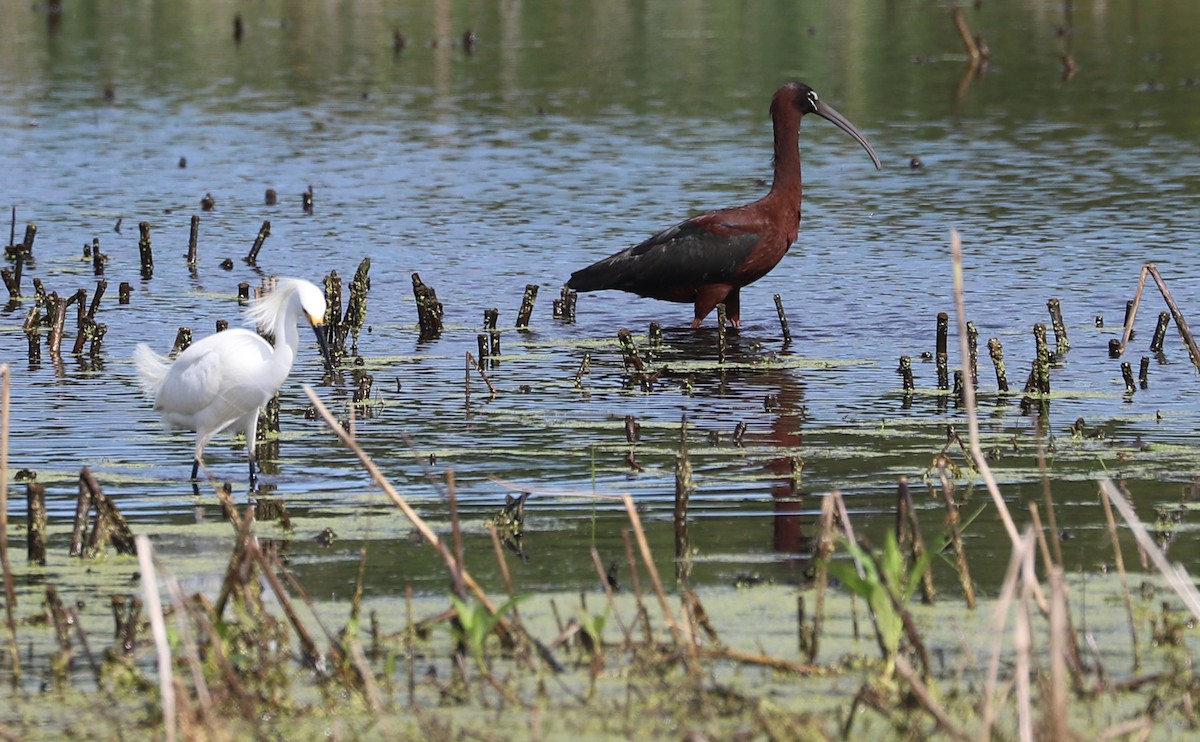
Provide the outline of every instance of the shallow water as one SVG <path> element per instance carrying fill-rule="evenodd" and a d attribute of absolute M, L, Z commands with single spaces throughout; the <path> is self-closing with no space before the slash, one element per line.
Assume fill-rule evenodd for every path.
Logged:
<path fill-rule="evenodd" d="M 523 587 L 592 585 L 589 543 L 607 560 L 620 556 L 624 512 L 592 492 L 633 492 L 660 558 L 669 571 L 674 460 L 681 416 L 687 414 L 697 489 L 692 503 L 696 582 L 728 582 L 747 572 L 778 580 L 802 580 L 820 494 L 840 488 L 868 535 L 891 527 L 896 477 L 913 479 L 931 539 L 943 517 L 921 482 L 951 423 L 966 431 L 957 407 L 933 394 L 934 315 L 952 309 L 948 230 L 964 235 L 968 311 L 982 337 L 1004 340 L 1011 384 L 1019 389 L 1033 356 L 1032 324 L 1047 321 L 1046 299 L 1061 298 L 1073 348 L 1052 376 L 1050 474 L 1074 566 L 1088 568 L 1107 558 L 1092 477 L 1125 476 L 1143 514 L 1177 501 L 1196 474 L 1197 376 L 1173 327 L 1146 389 L 1126 398 L 1118 362 L 1107 356 L 1145 261 L 1157 263 L 1186 314 L 1195 313 L 1199 143 L 1200 63 L 1192 41 L 1200 11 L 1188 4 L 1109 3 L 1077 12 L 1069 35 L 1058 5 L 1029 2 L 968 12 L 968 22 L 987 36 L 994 60 L 985 73 L 966 77 L 958 39 L 943 10 L 919 3 L 866 6 L 772 3 L 738 11 L 709 3 L 617 4 L 554 9 L 476 3 L 403 9 L 327 3 L 72 5 L 57 23 L 29 4 L 0 1 L 0 205 L 40 228 L 20 300 L 0 316 L 0 356 L 13 368 L 11 467 L 36 469 L 53 519 L 71 518 L 79 467 L 89 466 L 141 532 L 217 512 L 208 489 L 197 500 L 187 479 L 192 436 L 164 433 L 137 390 L 128 357 L 139 340 L 166 351 L 181 325 L 205 335 L 220 317 L 237 323 L 236 284 L 273 274 L 350 277 L 362 257 L 372 258 L 369 326 L 358 347 L 375 382 L 374 403 L 356 420 L 358 438 L 391 480 L 440 528 L 448 527 L 445 497 L 428 480 L 452 468 L 481 572 L 493 561 L 483 521 L 499 509 L 509 484 L 530 490 L 526 564 L 517 570 Z M 570 272 L 696 212 L 757 198 L 769 177 L 769 93 L 787 78 L 804 78 L 866 134 L 885 163 L 878 173 L 852 140 L 818 119 L 803 127 L 804 220 L 798 243 L 775 271 L 743 293 L 743 326 L 730 353 L 744 365 L 716 369 L 714 318 L 699 332 L 687 331 L 691 308 L 609 293 L 581 295 L 575 325 L 552 319 L 549 305 Z M 363 541 L 373 543 L 368 589 L 393 594 L 409 583 L 441 591 L 442 574 L 347 451 L 304 413 L 307 382 L 344 418 L 353 386 L 348 373 L 323 384 L 316 348 L 305 348 L 283 393 L 279 459 L 263 462 L 265 490 L 284 495 L 298 523 L 291 559 L 314 594 L 346 592 Z M 64 296 L 96 284 L 81 247 L 97 236 L 109 261 L 100 320 L 109 326 L 101 356 L 28 361 L 21 324 L 32 302 L 31 276 Z M 986 355 L 980 366 L 985 443 L 1012 507 L 1041 497 L 1034 419 L 999 398 Z M 462 367 L 490 306 L 510 329 L 526 283 L 541 287 L 530 331 L 505 330 L 491 401 L 476 376 L 466 404 Z M 623 326 L 642 334 L 652 320 L 668 328 L 662 361 L 687 371 L 644 392 L 624 379 L 615 333 Z M 990 590 L 1008 555 L 1005 533 L 988 507 L 968 532 L 981 586 Z M 440 341 L 418 343 L 409 275 L 415 271 L 439 291 L 448 328 Z M 243 451 L 222 438 L 209 447 L 206 461 L 218 478 L 243 481 Z M 1136 369 L 1164 303 L 1149 285 L 1128 357 Z M 210 192 L 217 210 L 201 215 L 198 269 L 183 264 L 190 219 Z M 154 277 L 138 277 L 137 222 L 153 224 Z M 899 355 L 913 355 L 920 391 L 906 406 L 895 369 Z M 636 474 L 626 463 L 625 414 L 643 424 Z M 782 294 L 797 342 L 782 346 L 772 294 Z M 272 228 L 256 269 L 241 262 L 264 219 Z M 787 458 L 804 460 L 803 500 L 791 501 Z M 1105 439 L 1072 440 L 1070 426 L 1080 416 Z M 1063 81 L 1057 57 L 1070 52 L 1079 64 L 1074 79 Z M 331 549 L 311 541 L 328 524 L 340 535 Z M 236 45 L 230 33 L 235 12 L 244 13 L 246 36 Z M 134 284 L 132 304 L 115 304 L 120 281 Z M 578 390 L 572 381 L 586 351 L 592 367 Z M 312 185 L 316 212 L 303 214 L 299 194 Z M 458 38 L 470 26 L 480 41 L 469 55 Z M 407 33 L 408 47 L 393 54 L 392 27 Z M 1196 547 L 1179 541 L 1172 556 L 1192 561 Z M 744 448 L 731 443 L 736 423 L 747 423 Z M 279 190 L 280 206 L 263 205 L 266 188 Z"/>

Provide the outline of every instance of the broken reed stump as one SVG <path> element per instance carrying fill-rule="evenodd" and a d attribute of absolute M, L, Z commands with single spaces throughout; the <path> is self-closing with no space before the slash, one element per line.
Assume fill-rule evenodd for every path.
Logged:
<path fill-rule="evenodd" d="M 239 282 L 237 286 L 238 305 L 242 307 L 248 306 L 251 300 L 250 291 L 250 284 L 247 282 Z"/>
<path fill-rule="evenodd" d="M 1125 392 L 1127 395 L 1131 395 L 1135 393 L 1137 388 L 1134 377 L 1131 365 L 1129 362 L 1121 362 L 1121 369 L 1122 375 L 1125 385 Z"/>
<path fill-rule="evenodd" d="M 105 265 L 108 260 L 108 256 L 101 253 L 99 238 L 93 238 L 91 246 L 91 256 L 94 275 L 99 276 L 104 275 Z"/>
<path fill-rule="evenodd" d="M 913 375 L 911 358 L 906 355 L 902 355 L 899 360 L 899 366 L 896 372 L 902 376 L 903 389 L 907 393 L 913 392 L 915 387 Z"/>
<path fill-rule="evenodd" d="M 53 311 L 48 342 L 50 354 L 57 356 L 61 354 L 61 343 L 63 338 L 66 312 L 68 301 L 58 297 L 56 293 L 52 293 L 47 296 L 48 315 L 52 300 Z"/>
<path fill-rule="evenodd" d="M 28 523 L 27 546 L 27 558 L 30 563 L 45 566 L 46 562 L 46 527 L 45 486 L 36 482 L 27 482 L 27 513 Z"/>
<path fill-rule="evenodd" d="M 1170 313 L 1162 310 L 1159 314 L 1155 330 L 1150 344 L 1149 351 L 1158 353 L 1162 352 L 1164 344 L 1166 332 L 1170 321 Z"/>
<path fill-rule="evenodd" d="M 1150 358 L 1147 356 L 1143 356 L 1140 361 L 1139 374 L 1139 384 L 1142 389 L 1148 388 L 1148 375 L 1150 363 Z"/>
<path fill-rule="evenodd" d="M 515 325 L 517 329 L 528 329 L 529 324 L 538 292 L 538 286 L 534 284 L 527 284 L 524 291 L 522 302 L 520 307 Z"/>
<path fill-rule="evenodd" d="M 564 285 L 561 290 L 560 297 L 554 300 L 552 308 L 553 317 L 569 324 L 576 322 L 576 313 L 577 293 Z"/>
<path fill-rule="evenodd" d="M 973 388 L 978 388 L 978 330 L 971 320 L 966 323 L 967 335 L 969 366 Z"/>
<path fill-rule="evenodd" d="M 663 333 L 661 324 L 655 321 L 649 323 L 648 332 L 648 344 L 650 348 L 654 349 L 661 348 L 663 340 Z"/>
<path fill-rule="evenodd" d="M 191 328 L 184 326 L 178 327 L 177 335 L 169 355 L 171 357 L 175 357 L 187 349 L 192 342 L 193 334 Z"/>
<path fill-rule="evenodd" d="M 153 262 L 150 230 L 151 226 L 149 222 L 145 221 L 141 221 L 138 226 L 139 230 L 139 244 L 138 242 L 141 275 L 143 279 L 147 279 L 151 278 L 153 271 Z"/>
<path fill-rule="evenodd" d="M 639 375 L 645 373 L 645 365 L 634 343 L 631 331 L 627 329 L 620 329 L 617 334 L 618 340 L 620 345 L 624 366 L 627 371 L 632 371 Z"/>
<path fill-rule="evenodd" d="M 312 214 L 314 210 L 314 194 L 312 186 L 309 185 L 306 191 L 302 195 L 302 204 L 303 212 L 308 215 Z"/>
<path fill-rule="evenodd" d="M 783 303 L 780 294 L 774 294 L 774 300 L 783 338 L 785 344 L 791 344 L 792 338 L 787 318 L 785 313 Z"/>
<path fill-rule="evenodd" d="M 120 282 L 118 290 L 118 303 L 121 305 L 128 305 L 131 299 L 132 287 L 130 283 L 126 282 Z"/>
<path fill-rule="evenodd" d="M 1059 357 L 1063 356 L 1070 348 L 1070 344 L 1063 319 L 1060 301 L 1058 298 L 1050 298 L 1047 303 L 1048 310 L 1051 318 L 1051 322 L 1056 341 L 1055 355 Z"/>
<path fill-rule="evenodd" d="M 110 541 L 118 553 L 130 555 L 136 553 L 133 534 L 127 523 L 114 502 L 105 495 L 88 468 L 83 466 L 79 479 L 79 491 L 70 547 L 70 555 L 91 558 L 98 556 Z M 85 542 L 84 535 L 87 530 L 88 515 L 94 508 L 95 517 Z"/>
<path fill-rule="evenodd" d="M 578 389 L 582 389 L 582 378 L 584 374 L 590 373 L 590 353 L 585 352 L 577 372 L 574 377 L 574 388 Z"/>
<path fill-rule="evenodd" d="M 278 202 L 278 195 L 275 189 L 269 188 L 265 190 L 264 199 L 265 206 L 275 206 Z"/>
<path fill-rule="evenodd" d="M 419 341 L 426 341 L 439 338 L 442 331 L 443 306 L 437 299 L 435 290 L 421 281 L 419 274 L 414 272 L 412 275 L 413 289 L 418 311 Z"/>
<path fill-rule="evenodd" d="M 190 226 L 187 255 L 186 254 L 187 265 L 194 267 L 197 263 L 198 237 L 200 219 L 200 215 L 192 215 L 190 222 Z"/>
<path fill-rule="evenodd" d="M 946 390 L 950 388 L 949 381 L 947 342 L 948 334 L 948 314 L 944 312 L 938 312 L 936 320 L 936 352 L 935 357 L 938 385 L 938 390 Z"/>
<path fill-rule="evenodd" d="M 477 336 L 478 359 L 480 363 L 488 360 L 489 354 L 490 342 L 487 333 L 479 333 Z"/>
<path fill-rule="evenodd" d="M 257 257 L 266 239 L 270 234 L 271 224 L 269 220 L 264 220 L 248 254 L 243 261 L 252 266 L 257 264 Z"/>
<path fill-rule="evenodd" d="M 998 338 L 993 338 L 988 340 L 988 346 L 989 354 L 994 365 L 997 381 L 998 391 L 1002 393 L 1008 392 L 1009 388 L 1007 379 L 1002 344 Z"/>
<path fill-rule="evenodd" d="M 371 265 L 370 257 L 364 257 L 357 268 L 349 288 L 350 294 L 345 313 L 342 319 L 340 343 L 344 349 L 347 333 L 351 340 L 351 353 L 357 355 L 357 342 L 362 329 L 365 325 L 368 302 L 368 293 L 371 285 L 369 273 Z"/>

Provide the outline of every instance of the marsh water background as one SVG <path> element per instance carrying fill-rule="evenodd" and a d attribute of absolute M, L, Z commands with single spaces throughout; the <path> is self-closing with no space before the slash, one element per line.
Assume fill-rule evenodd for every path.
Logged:
<path fill-rule="evenodd" d="M 982 337 L 1003 339 L 1013 386 L 1023 383 L 1033 354 L 1032 324 L 1047 321 L 1046 299 L 1061 298 L 1073 348 L 1056 370 L 1044 436 L 1016 402 L 997 399 L 990 364 L 981 362 L 983 428 L 1003 490 L 1015 506 L 1042 496 L 1034 452 L 1045 442 L 1069 561 L 1086 569 L 1107 557 L 1092 478 L 1102 473 L 1125 477 L 1144 516 L 1179 499 L 1195 475 L 1200 383 L 1173 328 L 1144 389 L 1126 398 L 1118 362 L 1107 357 L 1144 261 L 1156 261 L 1188 316 L 1200 317 L 1195 264 L 1200 208 L 1200 6 L 1183 2 L 1076 2 L 1069 17 L 1059 2 L 985 3 L 965 15 L 994 57 L 986 72 L 970 76 L 946 7 L 923 2 L 620 3 L 68 2 L 59 17 L 35 3 L 0 1 L 0 206 L 40 228 L 22 299 L 0 316 L 0 357 L 13 366 L 11 468 L 36 470 L 59 528 L 72 516 L 78 469 L 88 465 L 127 515 L 168 554 L 227 553 L 227 541 L 190 536 L 178 525 L 217 517 L 214 497 L 187 482 L 192 436 L 164 433 L 136 387 L 129 355 L 140 340 L 166 351 L 180 325 L 205 335 L 220 317 L 237 323 L 236 284 L 270 274 L 350 277 L 363 256 L 372 258 L 370 304 L 359 351 L 375 381 L 373 404 L 357 412 L 357 436 L 394 484 L 443 530 L 447 501 L 428 480 L 454 468 L 474 570 L 488 578 L 493 558 L 483 522 L 502 506 L 507 483 L 532 490 L 518 589 L 594 585 L 589 543 L 607 560 L 620 555 L 624 512 L 590 493 L 633 492 L 664 567 L 671 557 L 672 471 L 681 416 L 688 415 L 697 489 L 692 506 L 696 582 L 727 583 L 750 572 L 771 580 L 801 580 L 820 494 L 840 488 L 869 536 L 891 527 L 896 477 L 913 479 L 930 533 L 943 516 L 921 481 L 960 410 L 936 396 L 933 364 L 916 361 L 919 392 L 906 406 L 895 370 L 898 357 L 933 350 L 935 313 L 952 310 L 948 230 L 958 228 L 966 245 L 967 308 Z M 581 295 L 575 325 L 552 319 L 549 305 L 570 272 L 696 212 L 757 198 L 770 176 L 768 97 L 782 81 L 803 78 L 866 134 L 885 163 L 879 173 L 851 140 L 818 119 L 803 125 L 804 220 L 798 243 L 775 271 L 743 293 L 744 326 L 733 341 L 736 366 L 716 370 L 714 319 L 692 333 L 689 308 L 610 293 Z M 305 420 L 301 383 L 310 383 L 345 418 L 352 387 L 347 374 L 322 385 L 318 353 L 306 347 L 283 393 L 279 458 L 263 463 L 266 492 L 282 494 L 299 525 L 284 547 L 302 581 L 316 597 L 346 595 L 366 540 L 368 594 L 444 588 L 443 572 L 355 461 L 319 423 Z M 81 246 L 96 237 L 110 259 L 100 320 L 109 326 L 101 356 L 27 361 L 22 322 L 32 303 L 31 277 L 64 296 L 96 285 Z M 490 306 L 510 329 L 526 283 L 542 289 L 529 332 L 504 331 L 495 398 L 463 395 L 463 362 Z M 623 326 L 643 333 L 652 320 L 667 327 L 664 361 L 692 374 L 643 390 L 624 379 L 615 334 Z M 969 528 L 977 579 L 988 590 L 1008 555 L 1007 539 L 990 507 Z M 409 275 L 418 271 L 446 306 L 447 333 L 437 342 L 418 343 Z M 245 496 L 243 452 L 221 438 L 207 452 L 208 466 Z M 190 218 L 208 192 L 217 210 L 202 215 L 197 270 L 183 264 Z M 1127 361 L 1144 355 L 1161 301 L 1148 294 Z M 153 224 L 154 277 L 138 276 L 137 221 Z M 642 423 L 638 473 L 626 465 L 625 414 Z M 272 228 L 256 269 L 241 262 L 264 218 Z M 771 296 L 782 294 L 797 342 L 783 346 Z M 791 498 L 787 458 L 804 460 L 803 497 Z M 585 351 L 593 358 L 581 391 L 572 382 Z M 1181 539 L 1172 556 L 1192 562 L 1197 547 Z M 132 303 L 116 305 L 118 282 L 134 284 Z M 299 194 L 312 185 L 316 211 L 303 214 Z M 327 525 L 339 536 L 330 548 L 312 540 Z M 1070 53 L 1078 66 L 1066 81 L 1058 58 Z M 743 448 L 731 443 L 737 422 L 747 423 Z M 1082 416 L 1089 435 L 1073 439 L 1070 426 Z M 406 49 L 393 52 L 393 28 L 407 35 Z M 460 40 L 468 28 L 479 40 L 469 55 Z M 232 38 L 235 13 L 245 21 L 241 44 Z M 280 192 L 279 206 L 263 205 L 267 187 Z"/>

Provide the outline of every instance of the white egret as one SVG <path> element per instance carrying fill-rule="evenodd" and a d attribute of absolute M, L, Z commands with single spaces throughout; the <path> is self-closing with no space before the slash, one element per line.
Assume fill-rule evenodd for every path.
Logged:
<path fill-rule="evenodd" d="M 232 328 L 204 338 L 192 344 L 173 361 L 153 351 L 145 344 L 138 344 L 133 357 L 142 389 L 152 399 L 166 426 L 196 431 L 197 436 L 192 473 L 193 480 L 197 478 L 204 448 L 213 436 L 228 428 L 246 435 L 251 487 L 255 481 L 255 437 L 257 422 L 261 409 L 279 389 L 290 373 L 299 343 L 297 327 L 299 318 L 304 315 L 316 333 L 326 362 L 332 365 L 322 326 L 326 309 L 324 295 L 316 285 L 302 279 L 280 278 L 270 293 L 258 299 L 247 309 L 246 314 L 262 331 L 272 333 L 275 339 L 274 348 L 256 332 L 240 328 Z"/>

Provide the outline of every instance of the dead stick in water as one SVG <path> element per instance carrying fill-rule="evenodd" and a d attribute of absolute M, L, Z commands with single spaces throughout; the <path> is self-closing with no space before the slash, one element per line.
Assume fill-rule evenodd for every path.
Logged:
<path fill-rule="evenodd" d="M 785 345 L 792 342 L 792 338 L 787 318 L 785 314 L 783 303 L 780 294 L 775 294 L 774 299 Z"/>
<path fill-rule="evenodd" d="M 466 354 L 467 362 L 469 366 L 473 366 L 478 372 L 489 390 L 492 397 L 496 397 L 497 391 L 493 385 L 488 376 L 482 367 L 468 351 Z"/>
<path fill-rule="evenodd" d="M 1150 352 L 1162 352 L 1167 329 L 1170 319 L 1170 314 L 1166 311 L 1162 311 L 1159 315 L 1157 324 L 1149 348 Z"/>
<path fill-rule="evenodd" d="M 936 320 L 936 348 L 935 359 L 937 374 L 938 390 L 949 390 L 948 355 L 948 314 L 944 312 L 938 312 Z"/>
<path fill-rule="evenodd" d="M 200 221 L 200 215 L 192 215 L 190 223 L 190 227 L 187 256 L 186 258 L 188 266 L 195 266 L 197 262 L 198 236 Z"/>
<path fill-rule="evenodd" d="M 258 255 L 266 239 L 270 234 L 271 224 L 269 220 L 264 220 L 249 252 L 244 261 L 251 266 L 256 264 Z"/>
<path fill-rule="evenodd" d="M 1200 350 L 1179 308 L 1156 267 L 1153 263 L 1147 263 L 1146 268 L 1153 277 L 1160 291 L 1170 310 L 1178 330 L 1189 350 L 1193 364 L 1200 370 Z"/>
<path fill-rule="evenodd" d="M 516 328 L 521 329 L 528 329 L 535 302 L 538 292 L 538 286 L 535 284 L 527 284 L 524 293 L 521 305 L 516 322 Z"/>

